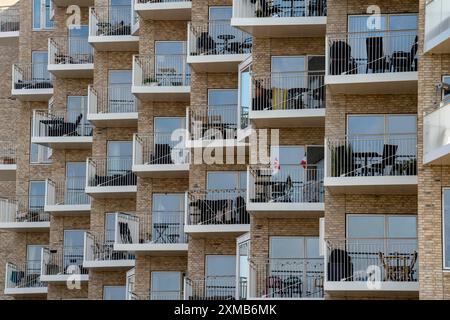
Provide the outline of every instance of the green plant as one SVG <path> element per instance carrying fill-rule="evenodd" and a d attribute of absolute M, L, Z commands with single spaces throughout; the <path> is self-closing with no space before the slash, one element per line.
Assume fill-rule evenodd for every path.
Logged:
<path fill-rule="evenodd" d="M 145 79 L 144 79 L 143 83 L 144 85 L 152 83 L 156 83 L 158 82 L 156 78 L 154 77 L 149 77 Z"/>

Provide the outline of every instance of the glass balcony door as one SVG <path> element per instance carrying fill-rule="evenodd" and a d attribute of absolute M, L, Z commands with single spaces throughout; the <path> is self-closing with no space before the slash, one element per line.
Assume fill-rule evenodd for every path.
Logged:
<path fill-rule="evenodd" d="M 70 205 L 76 205 L 85 204 L 89 203 L 89 198 L 87 194 L 85 194 L 86 172 L 86 162 L 70 162 L 66 164 L 66 183 L 65 204 Z"/>
<path fill-rule="evenodd" d="M 233 299 L 235 295 L 236 267 L 236 256 L 232 255 L 206 255 L 205 280 L 205 298 L 224 299 Z"/>
<path fill-rule="evenodd" d="M 64 247 L 63 251 L 64 257 L 63 256 L 64 269 L 66 273 L 69 266 L 70 266 L 80 272 L 81 272 L 83 260 L 84 236 L 85 230 L 64 230 Z"/>
<path fill-rule="evenodd" d="M 185 238 L 184 233 L 183 223 L 184 207 L 184 194 L 154 194 L 153 197 L 152 224 L 152 240 L 156 243 L 183 243 Z"/>
<path fill-rule="evenodd" d="M 121 113 L 136 112 L 135 101 L 134 95 L 131 93 L 132 81 L 132 70 L 110 70 L 109 73 L 108 84 L 109 82 L 108 93 L 108 113 Z"/>
<path fill-rule="evenodd" d="M 171 271 L 152 271 L 151 274 L 151 300 L 177 300 L 181 299 L 181 287 L 182 283 L 181 272 Z"/>
<path fill-rule="evenodd" d="M 131 170 L 132 162 L 132 141 L 109 141 L 107 148 L 107 172 L 108 176 L 117 175 L 122 175 L 127 173 Z"/>

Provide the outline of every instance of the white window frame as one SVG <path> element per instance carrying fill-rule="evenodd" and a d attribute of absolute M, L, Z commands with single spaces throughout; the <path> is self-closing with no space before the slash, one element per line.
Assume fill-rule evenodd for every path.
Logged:
<path fill-rule="evenodd" d="M 420 27 L 419 26 L 419 13 L 417 12 L 413 12 L 411 13 L 399 13 L 381 14 L 381 18 L 382 17 L 388 18 L 386 20 L 386 29 L 384 30 L 372 30 L 367 32 L 370 32 L 378 31 L 381 32 L 389 32 L 394 30 L 391 30 L 390 19 L 391 16 L 411 16 L 415 15 L 417 18 L 417 24 L 416 28 Z M 347 20 L 347 33 L 350 33 L 349 28 L 350 24 L 350 19 L 353 17 L 371 17 L 371 15 L 369 14 L 349 14 Z M 365 32 L 367 31 L 358 31 L 354 32 L 350 32 L 353 33 L 361 32 Z M 410 30 L 412 29 L 408 29 L 406 30 Z"/>
<path fill-rule="evenodd" d="M 47 27 L 46 9 L 46 0 L 33 0 L 31 6 L 32 4 L 32 30 L 34 31 L 47 30 L 51 30 L 55 29 L 54 25 L 54 23 L 52 27 Z M 34 1 L 40 1 L 40 9 L 39 16 L 40 20 L 39 23 L 40 27 L 38 28 L 35 27 L 34 12 Z M 52 13 L 54 9 L 53 6 L 53 1 L 50 1 L 50 12 L 49 21 L 53 21 L 52 18 Z"/>

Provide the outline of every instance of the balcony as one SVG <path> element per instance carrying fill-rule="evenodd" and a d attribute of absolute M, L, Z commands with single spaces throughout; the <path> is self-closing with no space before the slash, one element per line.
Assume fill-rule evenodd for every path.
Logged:
<path fill-rule="evenodd" d="M 132 158 L 119 158 L 113 157 L 100 159 L 88 158 L 87 161 L 87 178 L 85 192 L 94 198 L 135 198 L 137 190 L 137 177 L 132 171 Z"/>
<path fill-rule="evenodd" d="M 90 268 L 110 270 L 119 269 L 128 269 L 135 266 L 135 258 L 133 254 L 125 252 L 119 252 L 114 250 L 114 241 L 105 241 L 104 237 L 96 236 L 89 232 L 85 232 L 83 268 Z"/>
<path fill-rule="evenodd" d="M 311 166 L 306 168 L 299 165 L 283 165 L 277 170 L 268 165 L 249 166 L 247 179 L 249 188 L 247 195 L 247 210 L 251 213 L 275 218 L 278 217 L 294 216 L 303 217 L 319 217 L 324 215 L 324 204 L 323 169 Z"/>
<path fill-rule="evenodd" d="M 12 142 L 8 141 L 0 141 L 0 181 L 14 181 L 16 178 L 17 163 L 16 144 Z"/>
<path fill-rule="evenodd" d="M 211 73 L 222 72 L 238 72 L 238 65 L 251 54 L 252 48 L 252 36 L 231 26 L 229 20 L 225 21 L 217 21 L 211 21 L 204 23 L 196 23 L 190 22 L 188 26 L 188 52 L 187 61 L 196 72 L 207 72 Z"/>
<path fill-rule="evenodd" d="M 88 112 L 87 119 L 95 126 L 100 128 L 109 127 L 133 127 L 137 126 L 138 118 L 138 114 L 137 101 L 135 97 L 131 92 L 131 85 L 117 85 L 96 89 L 91 85 L 88 90 Z"/>
<path fill-rule="evenodd" d="M 247 145 L 243 142 L 238 142 L 237 138 L 238 130 L 238 109 L 237 105 L 222 105 L 214 106 L 210 105 L 208 106 L 192 106 L 188 108 L 186 116 L 187 120 L 187 126 L 189 133 L 189 135 L 185 145 L 189 148 L 229 148 L 244 147 Z"/>
<path fill-rule="evenodd" d="M 88 7 L 94 4 L 95 0 L 52 0 L 54 5 L 60 7 L 67 7 L 71 5 L 77 5 L 81 7 Z"/>
<path fill-rule="evenodd" d="M 97 51 L 138 51 L 139 47 L 139 37 L 132 35 L 132 5 L 115 5 L 113 6 L 102 6 L 90 7 L 89 14 L 89 42 Z"/>
<path fill-rule="evenodd" d="M 83 248 L 68 248 L 52 249 L 46 248 L 42 249 L 42 256 L 41 281 L 60 283 L 65 283 L 73 281 L 89 281 L 89 270 L 83 267 Z"/>
<path fill-rule="evenodd" d="M 40 196 L 18 196 L 15 198 L 6 198 L 0 199 L 0 229 L 21 232 L 47 232 L 50 227 L 50 217 L 48 213 L 44 212 L 44 198 Z"/>
<path fill-rule="evenodd" d="M 216 277 L 211 277 L 196 279 L 185 278 L 184 285 L 184 300 L 234 300 L 236 297 L 236 276 L 214 276 Z"/>
<path fill-rule="evenodd" d="M 324 258 L 285 259 L 273 258 L 263 263 L 258 263 L 250 262 L 250 298 L 257 299 L 324 299 Z"/>
<path fill-rule="evenodd" d="M 325 291 L 332 295 L 351 295 L 357 293 L 364 293 L 373 295 L 384 294 L 405 294 L 418 295 L 419 286 L 418 271 L 419 266 L 417 244 L 417 239 L 388 238 L 386 239 L 331 239 L 327 241 L 327 253 L 324 261 L 327 266 L 324 287 Z"/>
<path fill-rule="evenodd" d="M 20 27 L 20 17 L 19 8 L 16 4 L 15 6 L 4 6 L 0 7 L 0 46 L 4 45 L 7 46 L 13 46 L 18 44 L 19 35 Z"/>
<path fill-rule="evenodd" d="M 450 105 L 449 101 L 444 101 L 438 109 L 424 115 L 424 150 L 423 163 L 431 165 L 450 165 L 450 125 L 447 120 L 450 116 Z"/>
<path fill-rule="evenodd" d="M 406 134 L 382 136 L 356 136 L 341 138 L 327 138 L 325 151 L 326 167 L 325 186 L 333 193 L 362 194 L 417 194 L 417 138 L 415 134 Z"/>
<path fill-rule="evenodd" d="M 252 78 L 252 105 L 249 112 L 249 118 L 253 127 L 257 128 L 312 127 L 323 127 L 325 124 L 325 100 L 326 89 L 324 82 L 324 72 L 311 72 L 272 73 L 270 76 L 257 76 Z"/>
<path fill-rule="evenodd" d="M 417 94 L 418 82 L 418 62 L 417 53 L 418 47 L 417 30 L 401 30 L 397 31 L 376 31 L 368 33 L 352 33 L 327 36 L 327 48 L 325 84 L 329 85 L 329 89 L 334 93 L 363 95 L 368 94 Z"/>
<path fill-rule="evenodd" d="M 191 12 L 192 4 L 191 0 L 134 0 L 135 2 L 134 6 L 135 10 L 142 19 L 147 20 L 177 20 L 179 21 L 184 20 L 191 21 Z"/>
<path fill-rule="evenodd" d="M 144 252 L 149 255 L 162 256 L 175 255 L 173 256 L 186 255 L 188 250 L 187 237 L 184 231 L 184 223 L 183 218 L 184 212 L 180 211 L 169 212 L 165 211 L 153 212 L 151 219 L 146 216 L 139 216 L 122 213 L 116 213 L 116 229 L 114 249 L 120 251 Z"/>
<path fill-rule="evenodd" d="M 424 52 L 427 52 L 437 54 L 441 54 L 450 53 L 450 3 L 445 0 L 431 0 L 426 2 L 425 7 L 425 33 Z"/>
<path fill-rule="evenodd" d="M 37 144 L 45 146 L 54 149 L 91 149 L 93 140 L 92 133 L 93 130 L 89 122 L 84 119 L 86 115 L 82 112 L 76 112 L 63 110 L 50 112 L 41 110 L 34 110 L 33 113 L 31 142 Z"/>
<path fill-rule="evenodd" d="M 48 49 L 49 62 L 48 63 L 48 71 L 52 73 L 54 76 L 64 78 L 92 78 L 94 69 L 93 50 L 87 38 L 77 37 L 55 37 L 49 38 Z"/>
<path fill-rule="evenodd" d="M 187 204 L 185 219 L 185 232 L 190 234 L 203 235 L 232 234 L 237 235 L 250 231 L 250 217 L 246 207 L 246 190 L 242 189 L 224 190 L 209 190 L 191 191 L 186 194 L 187 198 L 186 200 Z"/>
<path fill-rule="evenodd" d="M 135 174 L 140 177 L 160 178 L 169 177 L 188 177 L 189 173 L 190 153 L 184 146 L 185 144 L 184 140 L 177 136 L 173 136 L 173 133 L 161 132 L 156 132 L 150 136 L 144 136 L 135 134 L 133 141 L 134 148 L 133 165 L 132 169 Z"/>
<path fill-rule="evenodd" d="M 264 2 L 265 5 L 261 6 L 262 2 L 250 0 L 233 0 L 233 17 L 230 24 L 258 38 L 295 37 L 324 37 L 326 32 L 327 14 L 327 7 L 326 0 L 298 1 L 283 1 L 277 0 L 269 2 Z"/>
<path fill-rule="evenodd" d="M 6 277 L 4 293 L 5 295 L 26 296 L 32 296 L 47 295 L 47 284 L 40 280 L 40 261 L 35 262 L 31 261 L 26 263 L 16 264 L 8 262 L 6 265 Z"/>
<path fill-rule="evenodd" d="M 49 212 L 55 215 L 67 216 L 84 214 L 89 215 L 91 210 L 91 201 L 89 196 L 85 192 L 86 178 L 72 177 L 70 179 L 59 181 L 54 181 L 50 179 L 46 179 L 46 185 L 45 204 L 44 208 L 45 212 Z"/>
<path fill-rule="evenodd" d="M 189 101 L 191 88 L 190 85 L 190 73 L 189 66 L 186 62 L 186 55 L 163 55 L 147 56 L 135 55 L 133 61 L 133 80 L 132 93 L 143 101 Z"/>
<path fill-rule="evenodd" d="M 21 101 L 47 101 L 53 96 L 53 80 L 51 75 L 47 70 L 47 63 L 35 63 L 33 64 L 14 64 L 12 67 L 12 95 Z"/>

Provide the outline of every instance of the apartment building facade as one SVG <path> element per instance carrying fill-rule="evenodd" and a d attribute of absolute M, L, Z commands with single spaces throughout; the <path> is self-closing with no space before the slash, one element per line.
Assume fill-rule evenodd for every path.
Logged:
<path fill-rule="evenodd" d="M 379 0 L 376 4 L 363 0 L 15 0 L 0 8 L 0 71 L 7 84 L 1 87 L 0 174 L 0 275 L 1 299 L 139 299 L 143 300 L 272 299 L 447 299 L 446 222 L 450 199 L 447 170 L 446 107 L 450 90 L 448 5 L 442 0 Z"/>

